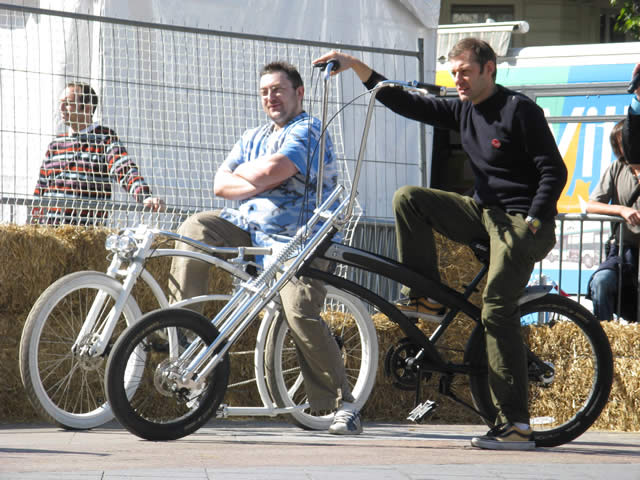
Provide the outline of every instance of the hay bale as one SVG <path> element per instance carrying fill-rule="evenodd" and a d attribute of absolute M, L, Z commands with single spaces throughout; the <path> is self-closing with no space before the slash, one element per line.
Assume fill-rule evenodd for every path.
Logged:
<path fill-rule="evenodd" d="M 0 311 L 0 386 L 0 422 L 32 422 L 38 420 L 38 416 L 27 399 L 22 384 L 19 369 L 18 355 L 20 338 L 23 324 L 26 319 L 26 313 L 9 313 Z"/>
<path fill-rule="evenodd" d="M 52 229 L 33 227 L 28 228 L 11 225 L 2 226 L 2 235 L 0 235 L 0 292 L 0 312 L 24 312 L 25 306 L 33 303 L 43 290 L 65 272 L 73 254 L 73 246 L 66 239 L 62 238 Z"/>
<path fill-rule="evenodd" d="M 62 275 L 83 270 L 105 271 L 109 257 L 103 246 L 108 230 L 92 230 L 73 227 L 49 228 L 34 226 L 21 227 L 6 225 L 0 227 L 0 369 L 0 422 L 38 421 L 35 412 L 27 400 L 20 379 L 18 364 L 19 342 L 24 322 L 33 304 L 42 291 Z M 615 379 L 609 403 L 594 426 L 598 429 L 624 431 L 640 431 L 640 361 L 640 326 L 608 322 L 603 325 L 610 339 L 615 361 Z M 375 315 L 374 320 L 378 334 L 380 352 L 376 385 L 363 413 L 367 420 L 402 421 L 414 406 L 415 392 L 398 390 L 384 372 L 384 360 L 387 350 L 403 336 L 398 327 L 383 316 Z M 439 264 L 442 281 L 461 291 L 470 281 L 480 265 L 469 249 L 436 235 L 439 254 Z M 436 378 L 422 388 L 423 399 L 437 399 L 442 405 L 428 421 L 435 423 L 479 423 L 479 418 L 451 400 L 439 398 Z M 232 352 L 231 384 L 253 377 L 253 351 L 257 321 L 243 336 Z M 442 351 L 446 357 L 459 360 L 473 323 L 458 320 L 440 341 L 449 348 Z M 258 405 L 259 399 L 254 382 L 228 390 L 225 401 L 232 405 Z M 170 258 L 151 259 L 146 266 L 164 287 L 167 283 Z M 144 312 L 157 308 L 145 286 L 139 285 L 133 293 Z M 231 291 L 230 278 L 212 269 L 210 280 L 216 291 Z M 557 347 L 560 352 L 572 345 L 573 337 L 569 331 L 565 336 L 553 336 L 560 342 Z M 470 401 L 466 379 L 460 376 L 461 384 L 453 386 L 460 397 Z M 471 299 L 477 306 L 480 302 L 481 286 Z M 219 305 L 205 309 L 205 314 L 212 318 Z M 421 327 L 429 334 L 435 326 L 425 322 Z M 534 332 L 538 342 L 549 341 L 539 332 Z M 572 385 L 568 385 L 561 397 L 570 397 Z M 551 397 L 545 401 L 558 402 L 557 398 Z"/>
<path fill-rule="evenodd" d="M 614 360 L 614 379 L 608 404 L 592 428 L 598 429 L 620 431 L 640 431 L 640 324 L 626 324 L 615 322 L 602 322 L 603 327 L 610 341 Z"/>

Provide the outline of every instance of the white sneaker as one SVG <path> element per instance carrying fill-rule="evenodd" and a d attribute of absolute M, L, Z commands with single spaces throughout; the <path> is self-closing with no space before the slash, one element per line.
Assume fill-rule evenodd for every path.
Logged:
<path fill-rule="evenodd" d="M 350 406 L 344 405 L 336 413 L 333 421 L 328 430 L 329 433 L 339 435 L 357 435 L 363 432 L 361 420 L 360 412 Z"/>

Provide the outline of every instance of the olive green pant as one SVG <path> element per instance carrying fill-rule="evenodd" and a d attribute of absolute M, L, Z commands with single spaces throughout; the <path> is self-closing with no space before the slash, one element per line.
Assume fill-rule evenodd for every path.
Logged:
<path fill-rule="evenodd" d="M 543 222 L 541 228 L 533 235 L 522 213 L 508 213 L 498 207 L 481 207 L 471 198 L 454 193 L 425 188 L 407 186 L 399 189 L 394 195 L 393 206 L 396 219 L 396 230 L 399 261 L 426 277 L 440 282 L 433 230 L 456 242 L 467 244 L 473 241 L 483 241 L 490 245 L 490 263 L 482 299 L 481 319 L 485 332 L 491 394 L 498 413 L 496 423 L 516 422 L 529 423 L 526 351 L 522 340 L 518 301 L 528 282 L 536 262 L 542 260 L 555 244 L 555 221 L 551 219 Z M 410 288 L 405 287 L 402 292 L 407 296 L 421 296 L 418 292 L 413 295 Z"/>
<path fill-rule="evenodd" d="M 326 290 L 321 281 L 301 277 L 297 282 L 290 282 L 281 290 L 280 295 L 285 316 L 295 343 L 308 400 L 313 410 L 328 410 L 338 408 L 343 401 L 353 401 L 346 377 L 345 369 L 338 345 L 326 324 L 319 315 L 323 307 Z M 229 247 L 252 246 L 250 234 L 219 216 L 219 211 L 204 211 L 189 217 L 178 229 L 177 233 L 212 246 Z M 169 279 L 169 299 L 171 303 L 207 293 L 210 266 L 204 262 L 184 257 L 173 257 Z M 177 242 L 177 248 L 187 250 L 198 250 L 182 242 Z M 326 269 L 328 262 L 317 259 L 313 266 Z"/>

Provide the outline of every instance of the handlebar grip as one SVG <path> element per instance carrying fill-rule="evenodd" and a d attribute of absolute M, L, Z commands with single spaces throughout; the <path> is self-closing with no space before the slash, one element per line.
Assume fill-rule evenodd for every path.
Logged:
<path fill-rule="evenodd" d="M 638 72 L 633 78 L 631 82 L 629 84 L 627 88 L 627 93 L 632 93 L 637 89 L 640 84 L 640 72 Z"/>
<path fill-rule="evenodd" d="M 336 70 L 340 68 L 340 65 L 338 60 L 331 60 L 327 62 L 317 63 L 312 66 L 315 68 L 319 68 L 323 69 L 328 66 L 331 67 L 331 71 Z"/>
<path fill-rule="evenodd" d="M 429 93 L 435 95 L 440 96 L 444 96 L 446 93 L 446 87 L 417 81 L 410 82 L 411 86 L 417 88 L 425 90 Z"/>
<path fill-rule="evenodd" d="M 331 72 L 336 70 L 340 68 L 340 66 L 339 61 L 334 59 L 327 62 L 315 64 L 314 65 L 315 68 L 319 68 L 324 69 L 324 78 L 326 81 L 329 77 Z"/>

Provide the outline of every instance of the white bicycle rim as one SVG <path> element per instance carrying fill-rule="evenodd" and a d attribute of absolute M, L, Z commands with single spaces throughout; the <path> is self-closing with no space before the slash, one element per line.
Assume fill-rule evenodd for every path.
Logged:
<path fill-rule="evenodd" d="M 347 315 L 351 316 L 357 327 L 358 338 L 348 338 L 343 353 L 348 356 L 353 353 L 359 355 L 359 367 L 355 373 L 347 361 L 347 375 L 350 379 L 356 408 L 361 409 L 367 401 L 375 382 L 378 360 L 378 342 L 375 326 L 363 303 L 358 298 L 327 284 L 327 297 L 324 304 L 329 306 L 331 302 L 344 306 Z M 295 356 L 295 350 L 292 345 L 288 345 L 287 335 L 288 329 L 285 318 L 279 318 L 273 325 L 265 353 L 269 366 L 267 370 L 271 375 L 271 393 L 276 404 L 281 407 L 294 407 L 302 402 L 294 400 L 304 382 L 298 368 L 289 368 L 289 362 L 285 357 Z M 314 430 L 323 430 L 329 427 L 333 419 L 333 413 L 322 415 L 312 415 L 308 409 L 295 409 L 291 414 L 293 421 L 303 428 Z M 350 352 L 351 343 L 355 344 L 359 352 Z"/>
<path fill-rule="evenodd" d="M 83 366 L 70 351 L 84 320 L 83 316 L 91 305 L 82 304 L 82 299 L 77 299 L 73 309 L 69 308 L 69 315 L 61 320 L 60 332 L 50 339 L 41 337 L 54 309 L 79 290 L 100 290 L 107 293 L 112 302 L 122 293 L 122 287 L 118 281 L 100 272 L 79 272 L 61 278 L 49 287 L 38 299 L 30 313 L 24 328 L 20 351 L 20 365 L 23 382 L 29 397 L 36 409 L 50 421 L 65 428 L 76 429 L 90 429 L 101 425 L 112 419 L 113 415 L 104 395 L 104 366 L 107 358 L 100 359 L 92 375 L 103 377 L 98 388 L 95 377 L 90 385 L 86 378 L 88 372 L 83 370 Z M 141 312 L 133 298 L 129 297 L 124 306 L 122 314 L 128 324 L 140 318 Z M 59 349 L 46 360 L 47 342 L 56 343 Z M 91 405 L 87 411 L 77 408 L 84 402 Z M 131 378 L 137 378 L 136 368 L 131 368 Z M 81 377 L 73 385 L 71 380 L 74 375 Z M 57 401 L 51 398 L 56 395 Z"/>

